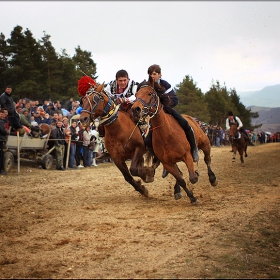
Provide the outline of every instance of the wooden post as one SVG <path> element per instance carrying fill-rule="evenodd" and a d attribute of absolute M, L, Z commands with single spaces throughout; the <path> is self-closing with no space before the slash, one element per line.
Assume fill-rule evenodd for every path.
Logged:
<path fill-rule="evenodd" d="M 20 172 L 20 147 L 19 143 L 20 145 L 19 131 L 17 131 L 17 153 L 18 167 L 18 175 Z"/>
<path fill-rule="evenodd" d="M 65 169 L 68 169 L 69 156 L 71 141 L 71 136 L 68 140 L 67 153 L 66 161 L 65 165 Z"/>

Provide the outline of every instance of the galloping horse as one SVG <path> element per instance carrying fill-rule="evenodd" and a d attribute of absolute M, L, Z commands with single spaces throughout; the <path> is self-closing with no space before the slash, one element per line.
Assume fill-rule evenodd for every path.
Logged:
<path fill-rule="evenodd" d="M 245 152 L 245 157 L 247 157 L 247 148 L 248 144 L 242 132 L 239 132 L 237 128 L 237 123 L 230 123 L 230 126 L 229 135 L 232 136 L 232 142 L 233 156 L 232 161 L 235 162 L 236 152 L 238 151 L 239 153 L 242 166 L 244 166 L 244 162 L 243 155 Z"/>
<path fill-rule="evenodd" d="M 115 164 L 123 175 L 126 181 L 134 187 L 136 191 L 140 192 L 143 196 L 148 196 L 148 190 L 141 184 L 141 180 L 134 180 L 132 176 L 138 176 L 146 183 L 154 181 L 155 167 L 145 167 L 143 156 L 147 151 L 140 131 L 128 113 L 118 110 L 119 106 L 116 106 L 112 99 L 104 91 L 104 85 L 100 85 L 88 92 L 81 100 L 83 109 L 80 115 L 80 121 L 84 124 L 88 124 L 101 116 L 101 120 L 100 124 L 104 125 L 105 131 L 105 145 Z M 131 165 L 129 171 L 125 161 L 131 158 Z"/>
<path fill-rule="evenodd" d="M 155 154 L 162 163 L 165 169 L 175 177 L 176 183 L 174 187 L 175 191 L 175 199 L 177 193 L 180 192 L 180 186 L 185 190 L 191 202 L 196 202 L 197 200 L 193 195 L 192 191 L 189 190 L 185 181 L 182 177 L 182 175 L 176 164 L 176 163 L 181 161 L 185 162 L 189 172 L 189 179 L 192 184 L 196 183 L 198 179 L 197 173 L 195 172 L 189 143 L 183 130 L 179 124 L 171 115 L 167 114 L 163 111 L 163 107 L 157 94 L 153 87 L 148 83 L 142 82 L 136 94 L 136 98 L 137 98 L 132 107 L 133 114 L 136 120 L 141 120 L 148 117 L 151 119 L 152 127 L 157 128 L 153 130 L 152 142 L 154 151 Z M 195 121 L 195 120 L 188 116 L 184 115 L 195 132 L 196 140 L 198 144 L 198 148 L 203 150 L 205 156 L 204 160 L 207 165 L 209 178 L 211 185 L 213 186 L 217 185 L 216 177 L 210 167 L 211 160 L 210 155 L 211 146 L 208 138 Z M 176 142 L 176 146 L 170 144 Z"/>

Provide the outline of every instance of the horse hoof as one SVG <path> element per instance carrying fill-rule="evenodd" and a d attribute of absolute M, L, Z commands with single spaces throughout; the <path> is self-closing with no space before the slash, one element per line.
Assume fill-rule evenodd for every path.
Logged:
<path fill-rule="evenodd" d="M 194 198 L 196 200 L 191 199 L 191 204 L 195 206 L 200 204 L 198 199 Z"/>
<path fill-rule="evenodd" d="M 175 193 L 174 196 L 175 200 L 178 200 L 182 198 L 182 194 L 180 193 Z"/>
<path fill-rule="evenodd" d="M 200 176 L 200 174 L 198 170 L 197 170 L 194 172 L 198 175 L 196 176 Z"/>
<path fill-rule="evenodd" d="M 235 162 L 235 159 L 232 159 L 232 162 Z"/>
<path fill-rule="evenodd" d="M 193 184 L 194 184 L 198 182 L 198 177 L 195 178 L 189 181 Z"/>
<path fill-rule="evenodd" d="M 145 183 L 149 183 L 154 182 L 154 177 L 146 177 L 144 181 Z"/>
<path fill-rule="evenodd" d="M 211 186 L 217 186 L 218 185 L 218 181 L 216 180 L 215 182 L 211 182 Z"/>
<path fill-rule="evenodd" d="M 143 196 L 148 197 L 149 195 L 148 194 L 148 190 L 144 187 L 142 194 Z"/>

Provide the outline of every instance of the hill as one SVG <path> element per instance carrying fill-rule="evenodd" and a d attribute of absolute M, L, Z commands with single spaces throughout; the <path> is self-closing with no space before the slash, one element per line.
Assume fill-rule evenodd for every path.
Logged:
<path fill-rule="evenodd" d="M 279 99 L 280 93 L 280 84 L 279 84 L 272 86 L 268 86 L 259 91 L 241 92 L 241 91 L 236 94 L 240 96 L 240 101 L 246 106 L 256 106 L 267 107 L 271 107 L 275 108 L 276 107 L 280 107 L 280 97 Z"/>
<path fill-rule="evenodd" d="M 252 118 L 252 123 L 253 125 L 258 124 L 263 124 L 260 128 L 256 129 L 256 132 L 263 131 L 268 131 L 273 133 L 278 132 L 280 131 L 280 107 L 274 108 L 264 107 L 252 106 L 248 106 L 247 109 L 251 109 L 252 112 L 258 112 L 259 114 L 259 118 L 253 119 Z"/>

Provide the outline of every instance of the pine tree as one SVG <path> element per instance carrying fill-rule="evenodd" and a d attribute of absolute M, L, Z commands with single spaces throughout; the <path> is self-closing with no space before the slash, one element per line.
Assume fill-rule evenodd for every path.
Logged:
<path fill-rule="evenodd" d="M 207 122 L 209 121 L 210 117 L 205 99 L 203 94 L 191 77 L 187 75 L 179 85 L 177 85 L 176 93 L 179 99 L 179 103 L 176 107 L 176 109 L 179 113 L 183 114 L 187 114 L 193 117 L 195 117 L 202 121 Z"/>

